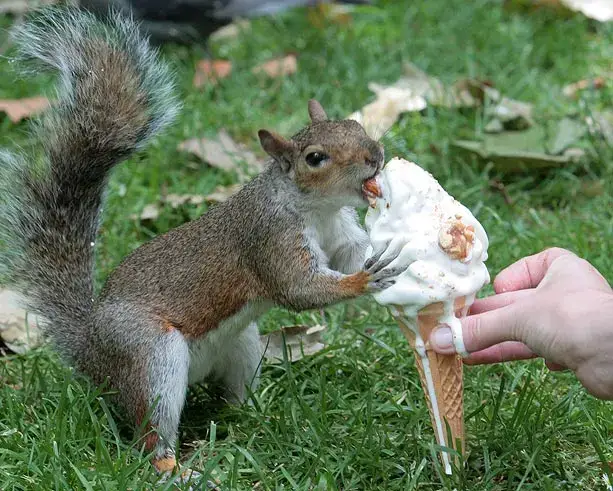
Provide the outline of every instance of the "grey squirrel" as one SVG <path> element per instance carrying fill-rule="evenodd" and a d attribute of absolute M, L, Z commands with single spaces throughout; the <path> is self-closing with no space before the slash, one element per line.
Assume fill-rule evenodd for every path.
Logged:
<path fill-rule="evenodd" d="M 320 308 L 388 287 L 398 272 L 377 253 L 364 265 L 365 251 L 369 242 L 353 207 L 365 207 L 375 191 L 364 183 L 381 170 L 384 157 L 382 145 L 370 138 L 355 120 L 330 121 L 319 102 L 309 101 L 311 123 L 288 140 L 268 130 L 259 130 L 260 143 L 270 157 L 269 166 L 229 200 L 212 208 L 199 218 L 159 236 L 135 250 L 112 273 L 96 299 L 93 285 L 94 249 L 106 184 L 112 169 L 169 124 L 180 109 L 170 72 L 131 20 L 115 13 L 103 24 L 91 14 L 73 9 L 46 9 L 17 28 L 13 35 L 24 60 L 37 61 L 40 68 L 57 68 L 60 78 L 57 100 L 34 129 L 43 151 L 40 158 L 3 152 L 0 156 L 0 237 L 5 247 L 0 258 L 9 285 L 22 294 L 25 308 L 46 320 L 45 331 L 62 357 L 98 384 L 106 382 L 118 392 L 117 400 L 137 428 L 149 417 L 144 442 L 158 471 L 169 471 L 176 466 L 174 447 L 188 385 L 212 378 L 220 381 L 230 401 L 244 401 L 247 387 L 256 388 L 262 356 L 256 318 L 275 304 L 295 311 Z"/>

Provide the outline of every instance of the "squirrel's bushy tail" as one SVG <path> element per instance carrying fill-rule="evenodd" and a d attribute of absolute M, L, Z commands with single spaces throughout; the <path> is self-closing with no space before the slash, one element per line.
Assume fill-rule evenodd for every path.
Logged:
<path fill-rule="evenodd" d="M 12 33 L 20 52 L 18 60 L 35 62 L 37 69 L 56 69 L 59 73 L 59 82 L 54 104 L 34 126 L 34 135 L 40 142 L 42 152 L 34 156 L 0 153 L 0 266 L 3 270 L 0 279 L 22 294 L 26 308 L 43 318 L 47 333 L 62 354 L 70 359 L 86 347 L 93 297 L 94 246 L 107 179 L 112 168 L 141 146 L 174 118 L 179 107 L 169 69 L 157 59 L 157 55 L 131 19 L 112 13 L 103 24 L 92 15 L 76 9 L 51 8 L 39 11 Z"/>

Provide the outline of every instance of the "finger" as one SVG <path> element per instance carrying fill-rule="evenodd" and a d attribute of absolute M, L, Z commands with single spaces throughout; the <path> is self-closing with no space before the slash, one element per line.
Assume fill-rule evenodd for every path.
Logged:
<path fill-rule="evenodd" d="M 514 339 L 516 332 L 520 332 L 519 328 L 524 322 L 524 308 L 517 308 L 517 304 L 511 304 L 498 309 L 469 316 L 461 320 L 463 340 L 465 348 L 470 354 L 506 341 L 518 341 L 521 339 Z M 429 340 L 432 347 L 436 352 L 443 354 L 454 354 L 455 350 L 451 329 L 447 325 L 442 325 L 433 330 Z"/>
<path fill-rule="evenodd" d="M 548 369 L 552 371 L 562 371 L 567 370 L 567 367 L 564 366 L 554 362 L 545 361 L 545 363 Z"/>
<path fill-rule="evenodd" d="M 476 300 L 469 309 L 470 315 L 473 315 L 485 312 L 502 308 L 526 297 L 526 296 L 534 293 L 532 289 L 522 290 L 507 292 Z"/>
<path fill-rule="evenodd" d="M 464 359 L 465 364 L 473 365 L 497 363 L 509 361 L 531 359 L 537 357 L 527 346 L 520 342 L 508 341 L 473 353 L 468 357 Z"/>
<path fill-rule="evenodd" d="M 496 293 L 501 293 L 532 288 L 536 288 L 542 280 L 553 262 L 561 256 L 572 255 L 572 252 L 559 248 L 551 248 L 537 254 L 523 258 L 508 267 L 499 273 L 495 279 L 493 285 Z"/>

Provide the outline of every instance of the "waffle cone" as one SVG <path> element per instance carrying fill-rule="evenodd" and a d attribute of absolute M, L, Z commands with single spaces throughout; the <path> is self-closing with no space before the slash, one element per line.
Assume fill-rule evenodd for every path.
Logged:
<path fill-rule="evenodd" d="M 418 353 L 416 347 L 416 338 L 413 330 L 401 318 L 397 319 L 401 329 L 415 353 L 416 364 L 427 403 L 437 444 L 463 452 L 465 440 L 464 426 L 463 387 L 463 364 L 460 355 L 441 355 L 430 349 L 428 341 L 431 333 L 440 323 L 440 319 L 444 314 L 444 307 L 442 303 L 436 303 L 428 306 L 419 311 L 417 319 L 417 327 L 424 342 L 429 366 L 432 376 L 436 401 L 433 401 L 430 395 L 424 367 L 425 362 Z M 466 298 L 462 297 L 455 302 L 455 317 L 462 317 Z M 441 459 L 447 474 L 451 473 L 450 458 L 446 452 L 441 452 Z M 440 416 L 440 427 L 436 422 L 435 409 Z M 449 442 L 447 424 L 451 433 L 452 440 Z"/>

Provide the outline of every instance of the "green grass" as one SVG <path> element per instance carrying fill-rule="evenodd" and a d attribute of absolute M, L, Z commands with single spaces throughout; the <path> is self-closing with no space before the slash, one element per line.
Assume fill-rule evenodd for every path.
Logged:
<path fill-rule="evenodd" d="M 465 371 L 468 448 L 465 467 L 447 478 L 436 461 L 433 435 L 413 359 L 390 315 L 368 298 L 327 310 L 328 349 L 293 365 L 265 366 L 260 389 L 253 396 L 253 406 L 226 408 L 200 388 L 192 390 L 182 423 L 181 453 L 192 467 L 220 480 L 223 489 L 350 490 L 602 490 L 602 462 L 613 460 L 613 406 L 589 397 L 570 373 L 549 373 L 541 361 L 469 368 Z M 187 137 L 211 135 L 222 128 L 256 149 L 256 130 L 264 126 L 289 134 L 307 121 L 306 100 L 318 97 L 331 116 L 342 117 L 370 101 L 369 81 L 392 82 L 399 76 L 406 60 L 448 83 L 467 76 L 491 80 L 507 96 L 534 103 L 537 121 L 544 124 L 568 114 L 581 114 L 611 106 L 612 90 L 588 93 L 576 101 L 565 99 L 560 92 L 564 84 L 609 71 L 613 52 L 613 27 L 595 24 L 579 16 L 560 16 L 541 11 L 529 14 L 505 10 L 501 1 L 434 0 L 417 2 L 389 1 L 358 11 L 351 26 L 312 27 L 301 10 L 273 20 L 260 20 L 240 39 L 213 46 L 214 55 L 233 60 L 235 73 L 216 87 L 192 90 L 193 65 L 204 51 L 169 46 L 163 50 L 178 71 L 185 109 L 178 125 L 114 174 L 99 243 L 99 282 L 129 252 L 150 237 L 203 212 L 206 206 L 189 208 L 186 214 L 166 209 L 153 226 L 145 226 L 130 218 L 164 192 L 205 194 L 218 185 L 233 183 L 236 177 L 199 165 L 175 147 Z M 482 113 L 432 110 L 404 117 L 384 138 L 388 153 L 412 158 L 431 171 L 452 194 L 473 209 L 491 236 L 489 268 L 493 275 L 515 259 L 553 245 L 566 247 L 587 258 L 612 281 L 613 187 L 611 180 L 613 150 L 596 138 L 586 142 L 587 162 L 546 173 L 505 176 L 454 155 L 448 147 L 452 139 L 482 134 Z M 131 443 L 113 410 L 105 405 L 102 389 L 96 389 L 59 363 L 47 348 L 23 356 L 0 358 L 0 490 L 97 489 L 107 490 L 152 489 L 156 479 L 140 449 Z M 249 72 L 256 63 L 288 51 L 299 52 L 299 73 L 281 80 L 265 80 Z M 8 62 L 2 60 L 0 99 L 37 95 L 50 79 L 21 80 L 10 73 Z M 276 308 L 261 321 L 263 331 L 292 323 L 320 323 L 319 312 L 295 315 Z M 24 126 L 0 119 L 2 146 L 30 146 Z M 501 178 L 513 202 L 510 206 L 488 181 Z M 603 192 L 594 197 L 583 191 L 584 183 L 601 180 Z"/>

